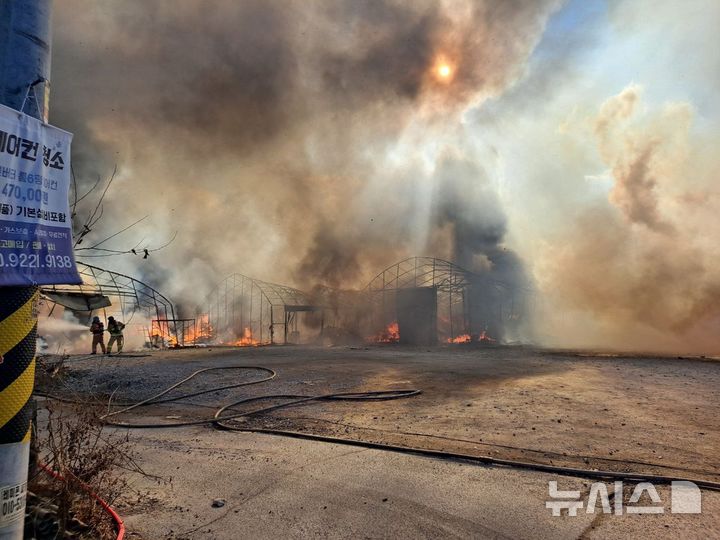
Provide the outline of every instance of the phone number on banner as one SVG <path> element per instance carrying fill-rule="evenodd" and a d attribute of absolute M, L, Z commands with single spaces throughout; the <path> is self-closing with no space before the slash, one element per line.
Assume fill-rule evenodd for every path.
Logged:
<path fill-rule="evenodd" d="M 4 254 L 0 251 L 0 268 L 6 267 L 13 268 L 73 268 L 73 261 L 69 256 L 55 255 L 47 255 L 42 259 L 39 254 L 13 253 Z"/>

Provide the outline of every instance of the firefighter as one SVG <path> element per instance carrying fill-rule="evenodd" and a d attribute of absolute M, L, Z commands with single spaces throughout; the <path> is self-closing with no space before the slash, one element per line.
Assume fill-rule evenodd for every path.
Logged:
<path fill-rule="evenodd" d="M 103 335 L 105 330 L 103 324 L 100 320 L 98 316 L 95 316 L 90 327 L 90 331 L 93 335 L 92 344 L 92 350 L 91 354 L 96 354 L 97 350 L 97 346 L 100 345 L 103 354 L 107 353 L 106 352 Z"/>
<path fill-rule="evenodd" d="M 108 317 L 108 332 L 110 333 L 110 337 L 107 348 L 107 352 L 111 353 L 113 344 L 117 342 L 117 352 L 121 353 L 123 348 L 124 342 L 123 329 L 125 328 L 125 324 L 115 320 L 113 316 Z"/>

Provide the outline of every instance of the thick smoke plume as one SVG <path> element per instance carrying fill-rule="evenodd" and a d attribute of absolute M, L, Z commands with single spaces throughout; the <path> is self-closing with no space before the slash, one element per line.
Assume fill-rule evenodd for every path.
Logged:
<path fill-rule="evenodd" d="M 475 256 L 498 259 L 504 234 L 503 214 L 477 163 L 450 160 L 442 147 L 454 146 L 454 125 L 467 105 L 498 95 L 518 77 L 556 2 L 392 1 L 296 2 L 112 1 L 69 0 L 56 4 L 52 121 L 75 132 L 75 169 L 85 183 L 118 163 L 121 173 L 111 196 L 108 230 L 146 213 L 151 216 L 139 234 L 160 243 L 177 228 L 178 240 L 140 267 L 145 277 L 176 297 L 199 300 L 218 279 L 234 270 L 310 289 L 315 284 L 361 288 L 375 272 L 411 253 L 441 255 L 474 266 Z M 483 194 L 480 208 L 471 206 L 464 192 Z M 437 245 L 445 225 L 453 226 L 449 244 Z M 437 73 L 440 66 L 447 66 L 447 79 Z"/>
<path fill-rule="evenodd" d="M 623 134 L 624 123 L 635 114 L 639 98 L 639 88 L 634 85 L 623 90 L 620 94 L 609 99 L 602 105 L 595 126 L 602 156 L 607 165 L 611 167 L 615 183 L 610 194 L 610 201 L 620 209 L 630 221 L 661 232 L 670 232 L 673 228 L 660 217 L 658 208 L 657 179 L 664 174 L 660 169 L 663 150 L 663 134 L 657 127 L 649 133 Z M 670 129 L 687 129 L 686 111 L 679 110 L 678 124 Z"/>
<path fill-rule="evenodd" d="M 543 323 L 538 333 L 546 343 L 674 350 L 720 350 L 716 332 L 720 294 L 717 213 L 717 85 L 720 75 L 714 22 L 720 14 L 716 1 L 697 0 L 697 8 L 649 1 L 595 3 L 524 0 L 169 1 L 64 0 L 55 6 L 51 120 L 74 133 L 74 168 L 85 186 L 119 166 L 119 176 L 109 195 L 99 239 L 146 214 L 150 217 L 106 247 L 128 247 L 140 241 L 159 246 L 177 230 L 177 240 L 148 258 L 85 259 L 144 279 L 187 307 L 199 303 L 219 280 L 233 271 L 310 290 L 319 285 L 345 289 L 361 288 L 381 269 L 412 254 L 442 257 L 522 290 L 534 279 Z"/>
<path fill-rule="evenodd" d="M 552 307 L 561 310 L 583 308 L 594 315 L 594 323 L 571 324 L 568 342 L 600 344 L 597 336 L 602 334 L 609 344 L 649 350 L 665 349 L 698 352 L 714 351 L 718 344 L 714 328 L 720 321 L 720 276 L 716 270 L 720 252 L 712 239 L 719 233 L 712 207 L 717 201 L 715 158 L 708 146 L 691 134 L 694 114 L 687 103 L 668 104 L 658 111 L 643 105 L 641 86 L 631 85 L 602 104 L 594 121 L 594 129 L 600 153 L 609 170 L 612 186 L 608 194 L 609 206 L 597 203 L 579 216 L 573 229 L 565 231 L 557 247 L 547 255 L 547 276 L 553 276 L 552 288 L 562 304 Z"/>

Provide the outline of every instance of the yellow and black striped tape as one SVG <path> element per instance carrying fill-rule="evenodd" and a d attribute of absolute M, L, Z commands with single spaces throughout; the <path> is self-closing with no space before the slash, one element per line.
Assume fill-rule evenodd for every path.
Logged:
<path fill-rule="evenodd" d="M 34 309 L 38 298 L 38 287 L 9 287 L 0 289 L 0 444 L 4 444 L 29 441 L 31 429 L 32 409 L 30 399 L 33 391 L 35 370 L 35 352 L 37 329 L 37 317 Z"/>

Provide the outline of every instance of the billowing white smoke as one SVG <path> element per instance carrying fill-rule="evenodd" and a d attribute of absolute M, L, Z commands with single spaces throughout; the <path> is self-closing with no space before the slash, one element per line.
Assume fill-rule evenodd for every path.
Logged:
<path fill-rule="evenodd" d="M 90 322 L 80 322 L 73 313 L 57 305 L 50 316 L 47 305 L 42 305 L 38 323 L 38 354 L 89 354 L 91 351 L 92 335 L 89 330 Z M 124 352 L 130 352 L 144 349 L 149 339 L 149 333 L 151 321 L 138 313 L 128 317 L 128 322 L 124 332 Z M 109 339 L 109 334 L 105 331 L 104 338 L 105 345 Z M 114 314 L 116 319 L 124 322 L 119 314 Z M 103 320 L 104 323 L 107 329 L 107 321 Z M 114 346 L 113 352 L 117 352 Z"/>
<path fill-rule="evenodd" d="M 80 324 L 78 322 L 54 317 L 40 317 L 38 325 L 38 349 L 41 353 L 45 352 L 55 354 L 59 354 L 80 352 L 82 338 L 89 334 L 88 327 Z M 85 349 L 90 349 L 86 345 Z"/>

